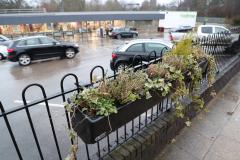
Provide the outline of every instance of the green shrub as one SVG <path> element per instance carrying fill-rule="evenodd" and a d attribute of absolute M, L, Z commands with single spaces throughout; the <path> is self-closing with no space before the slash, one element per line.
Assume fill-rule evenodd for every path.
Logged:
<path fill-rule="evenodd" d="M 116 103 L 119 104 L 123 104 L 134 101 L 138 99 L 145 94 L 145 90 L 144 86 L 147 78 L 147 74 L 145 72 L 141 71 L 134 72 L 129 70 L 120 73 L 115 80 L 107 80 L 102 83 L 99 87 L 100 92 L 104 92 L 110 94 L 111 96 L 111 98 L 115 99 Z"/>

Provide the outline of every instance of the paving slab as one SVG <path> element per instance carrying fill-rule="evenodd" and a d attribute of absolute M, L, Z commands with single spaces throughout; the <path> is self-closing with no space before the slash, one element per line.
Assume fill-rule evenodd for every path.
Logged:
<path fill-rule="evenodd" d="M 218 160 L 240 160 L 240 71 L 217 95 L 206 107 L 208 111 L 202 111 L 197 117 L 192 120 L 191 126 L 183 129 L 180 133 L 163 151 L 163 152 L 156 157 L 155 160 Z"/>

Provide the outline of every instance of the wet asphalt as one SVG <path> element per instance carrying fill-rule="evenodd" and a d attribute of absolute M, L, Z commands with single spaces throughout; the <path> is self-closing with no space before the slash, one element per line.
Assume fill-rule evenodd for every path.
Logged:
<path fill-rule="evenodd" d="M 72 73 L 78 76 L 80 83 L 84 84 L 89 82 L 90 72 L 93 67 L 97 65 L 101 65 L 109 75 L 113 74 L 109 65 L 112 51 L 117 47 L 132 39 L 124 39 L 120 40 L 107 38 L 100 38 L 93 35 L 89 35 L 84 37 L 69 37 L 65 38 L 65 41 L 72 41 L 78 43 L 80 48 L 80 51 L 74 59 L 58 59 L 35 62 L 28 66 L 22 67 L 16 63 L 5 61 L 0 61 L 0 100 L 7 111 L 8 110 L 22 105 L 22 91 L 27 85 L 35 83 L 42 85 L 45 89 L 47 96 L 53 95 L 61 91 L 60 84 L 61 78 L 68 73 Z M 26 112 L 24 109 L 18 112 L 10 115 L 8 117 L 24 160 L 36 160 L 40 159 L 37 148 L 34 141 Z M 45 159 L 50 160 L 56 160 L 58 157 L 47 113 L 45 104 L 40 104 L 30 108 L 31 117 L 36 131 L 43 154 Z M 49 101 L 49 104 L 52 117 L 63 158 L 67 155 L 70 143 L 68 139 L 68 131 L 63 105 L 62 96 Z M 3 118 L 0 118 L 0 160 L 13 160 L 18 159 L 17 155 L 5 124 Z M 31 102 L 42 98 L 43 96 L 40 89 L 36 87 L 33 87 L 26 91 L 26 100 Z M 72 78 L 68 78 L 64 83 L 64 88 L 69 89 L 74 87 L 75 82 Z M 79 152 L 81 159 L 86 159 L 86 152 L 84 144 L 80 140 L 80 148 Z M 159 38 L 163 36 L 156 33 L 150 34 L 146 33 L 139 36 L 139 38 Z M 101 75 L 98 69 L 93 75 L 99 76 Z M 90 151 L 96 149 L 96 146 L 89 146 Z M 66 96 L 68 97 L 72 94 Z"/>

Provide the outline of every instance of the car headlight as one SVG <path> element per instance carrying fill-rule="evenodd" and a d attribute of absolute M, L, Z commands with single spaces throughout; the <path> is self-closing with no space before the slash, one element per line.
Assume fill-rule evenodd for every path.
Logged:
<path fill-rule="evenodd" d="M 79 47 L 79 45 L 78 44 L 74 44 L 75 47 Z"/>

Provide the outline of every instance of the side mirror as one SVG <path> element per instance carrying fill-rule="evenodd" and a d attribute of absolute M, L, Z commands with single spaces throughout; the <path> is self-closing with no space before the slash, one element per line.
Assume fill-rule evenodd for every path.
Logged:
<path fill-rule="evenodd" d="M 57 45 L 57 42 L 52 42 L 53 45 Z"/>

